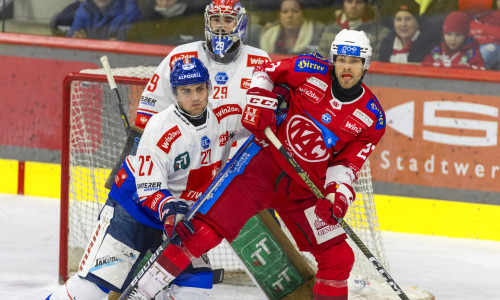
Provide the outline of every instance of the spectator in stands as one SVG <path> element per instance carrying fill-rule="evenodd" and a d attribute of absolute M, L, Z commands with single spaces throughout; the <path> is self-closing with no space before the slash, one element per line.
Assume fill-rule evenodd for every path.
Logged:
<path fill-rule="evenodd" d="M 300 54 L 313 52 L 318 50 L 319 37 L 325 25 L 320 22 L 314 22 L 306 17 L 304 13 L 304 3 L 300 0 L 281 0 L 278 22 L 268 27 L 263 29 L 260 39 L 260 48 L 270 53 L 293 54 Z"/>
<path fill-rule="evenodd" d="M 98 39 L 121 40 L 125 40 L 127 32 L 131 23 L 141 19 L 141 13 L 136 0 L 85 0 L 79 7 L 75 14 L 75 18 L 71 27 L 67 34 L 68 37 Z"/>
<path fill-rule="evenodd" d="M 338 13 L 335 22 L 327 24 L 321 38 L 319 45 L 319 51 L 323 56 L 327 55 L 330 51 L 331 42 L 342 29 L 351 29 L 365 32 L 368 36 L 373 49 L 372 60 L 378 60 L 378 53 L 381 41 L 389 34 L 389 29 L 379 23 L 375 8 L 368 0 L 344 0 L 342 4 L 342 8 Z"/>
<path fill-rule="evenodd" d="M 137 42 L 173 45 L 181 44 L 203 39 L 204 35 L 203 28 L 192 25 L 203 22 L 203 16 L 204 8 L 197 7 L 193 7 L 194 3 L 189 1 L 169 0 L 149 0 L 149 5 L 146 9 L 143 20 L 132 24 L 127 35 L 127 40 Z"/>
<path fill-rule="evenodd" d="M 65 36 L 71 27 L 73 23 L 76 11 L 79 7 L 81 3 L 86 0 L 76 0 L 63 9 L 63 10 L 52 17 L 50 21 L 50 26 L 52 34 L 58 36 Z"/>
<path fill-rule="evenodd" d="M 442 29 L 443 33 L 444 41 L 434 47 L 426 57 L 422 64 L 440 67 L 465 68 L 485 70 L 484 65 L 479 49 L 479 44 L 474 38 L 469 36 L 470 28 L 469 24 L 470 20 L 469 16 L 465 13 L 456 11 L 449 14 L 444 21 Z"/>
<path fill-rule="evenodd" d="M 396 0 L 394 7 L 394 28 L 382 42 L 379 51 L 379 61 L 401 63 L 419 63 L 423 61 L 426 56 L 434 46 L 440 42 L 441 36 L 432 23 L 429 22 L 424 19 L 419 18 L 419 4 L 412 0 Z"/>
<path fill-rule="evenodd" d="M 444 20 L 447 15 L 453 11 L 458 10 L 458 0 L 414 0 L 420 5 L 419 16 L 433 23 L 436 28 L 441 28 Z M 391 18 L 393 16 L 389 15 L 393 12 L 394 1 L 390 0 L 378 0 L 378 6 L 380 14 L 384 20 L 383 24 L 389 26 L 390 26 Z"/>
<path fill-rule="evenodd" d="M 480 51 L 485 64 L 486 69 L 500 70 L 500 0 L 495 0 L 492 5 L 493 10 L 484 11 L 473 16 L 470 24 L 471 30 L 471 35 L 480 43 Z"/>
<path fill-rule="evenodd" d="M 474 15 L 480 13 L 490 10 L 491 10 L 492 6 L 495 1 L 496 0 L 458 0 L 458 10 L 461 11 L 465 12 L 470 15 Z"/>

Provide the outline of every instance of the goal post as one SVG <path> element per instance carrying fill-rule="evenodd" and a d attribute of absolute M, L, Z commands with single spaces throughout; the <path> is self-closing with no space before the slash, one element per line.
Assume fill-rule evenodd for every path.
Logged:
<path fill-rule="evenodd" d="M 108 191 L 105 186 L 108 175 L 123 149 L 127 137 L 116 101 L 102 69 L 85 70 L 67 75 L 63 83 L 62 120 L 61 187 L 59 277 L 61 283 L 76 272 L 80 259 L 89 240 L 99 213 L 107 197 Z M 379 227 L 372 186 L 369 162 L 367 161 L 362 169 L 358 180 L 353 186 L 358 196 L 351 206 L 345 219 L 363 242 L 386 269 L 390 272 Z M 113 68 L 113 75 L 123 102 L 123 107 L 131 125 L 135 120 L 136 111 L 143 90 L 157 67 Z M 349 283 L 350 293 L 368 293 L 374 291 L 381 294 L 380 298 L 370 296 L 365 299 L 395 299 L 391 287 L 379 287 L 385 283 L 372 265 L 353 243 L 348 239 L 355 254 L 355 263 Z M 227 276 L 234 276 L 249 282 L 242 261 L 225 239 L 219 246 L 211 250 L 208 254 L 214 268 L 224 268 Z M 288 248 L 298 251 L 285 226 L 270 228 L 271 233 L 279 239 L 288 237 L 287 246 L 283 247 L 286 252 Z M 313 256 L 308 253 L 300 252 L 299 258 L 308 266 L 297 266 L 308 271 L 305 274 L 315 273 L 316 267 Z M 412 299 L 433 299 L 414 293 L 408 293 Z M 310 287 L 315 280 L 308 275 L 304 277 Z M 237 282 L 228 277 L 226 282 Z M 296 255 L 286 253 L 289 257 Z"/>

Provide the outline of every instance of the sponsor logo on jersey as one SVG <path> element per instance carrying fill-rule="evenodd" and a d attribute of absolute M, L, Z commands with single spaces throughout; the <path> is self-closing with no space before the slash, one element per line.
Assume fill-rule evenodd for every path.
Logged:
<path fill-rule="evenodd" d="M 123 183 L 128 177 L 128 176 L 124 168 L 122 167 L 121 167 L 114 179 L 114 181 L 117 187 L 120 188 Z"/>
<path fill-rule="evenodd" d="M 326 113 L 322 115 L 321 119 L 323 123 L 328 124 L 331 122 L 332 118 L 328 113 Z"/>
<path fill-rule="evenodd" d="M 182 153 L 175 158 L 174 161 L 174 171 L 177 171 L 182 169 L 186 169 L 189 167 L 190 163 L 190 157 L 188 152 L 187 151 L 183 153 Z"/>
<path fill-rule="evenodd" d="M 191 52 L 185 52 L 176 54 L 172 56 L 169 63 L 171 71 L 173 67 L 178 60 L 182 59 L 186 60 L 191 58 L 194 57 L 198 58 L 198 53 L 195 51 Z"/>
<path fill-rule="evenodd" d="M 307 99 L 314 103 L 319 103 L 323 95 L 318 95 L 317 93 L 310 89 L 305 88 L 301 86 L 298 89 L 299 92 L 307 96 Z"/>
<path fill-rule="evenodd" d="M 355 175 L 356 178 L 358 178 L 360 174 L 360 169 L 356 166 L 351 163 L 350 163 L 348 167 L 352 170 L 354 175 Z M 354 181 L 355 178 L 350 178 Z"/>
<path fill-rule="evenodd" d="M 362 111 L 360 109 L 356 109 L 354 113 L 352 114 L 356 117 L 369 127 L 372 126 L 372 125 L 374 121 L 367 115 Z"/>
<path fill-rule="evenodd" d="M 334 109 L 339 110 L 342 108 L 342 102 L 340 100 L 333 98 L 335 99 L 330 100 L 330 104 Z"/>
<path fill-rule="evenodd" d="M 247 67 L 254 67 L 259 66 L 267 62 L 269 62 L 269 60 L 267 57 L 252 55 L 248 55 L 247 60 Z"/>
<path fill-rule="evenodd" d="M 143 96 L 141 96 L 140 104 L 149 106 L 154 107 L 157 101 L 158 100 L 149 97 Z"/>
<path fill-rule="evenodd" d="M 136 185 L 137 189 L 143 189 L 143 191 L 156 191 L 160 189 L 161 187 L 161 182 L 144 182 L 146 183 L 141 183 Z"/>
<path fill-rule="evenodd" d="M 217 83 L 218 84 L 225 85 L 228 80 L 229 77 L 228 76 L 225 72 L 218 72 L 215 76 L 215 80 Z"/>
<path fill-rule="evenodd" d="M 294 71 L 297 72 L 318 73 L 324 75 L 326 75 L 328 70 L 328 65 L 324 64 L 321 63 L 311 59 L 297 59 L 294 67 Z"/>
<path fill-rule="evenodd" d="M 240 88 L 243 89 L 248 89 L 250 88 L 251 80 L 252 79 L 243 78 L 242 77 L 241 82 Z"/>
<path fill-rule="evenodd" d="M 298 55 L 298 57 L 314 57 L 314 58 L 322 60 L 326 62 L 327 64 L 328 62 L 328 60 L 326 59 L 318 53 L 316 52 L 311 52 L 313 53 L 305 54 Z"/>
<path fill-rule="evenodd" d="M 385 127 L 385 120 L 384 115 L 381 109 L 375 100 L 373 98 L 367 103 L 366 108 L 373 112 L 377 117 L 377 119 L 375 129 L 377 130 L 381 129 Z"/>
<path fill-rule="evenodd" d="M 328 84 L 325 82 L 321 80 L 314 77 L 309 77 L 306 82 L 307 82 L 318 88 L 323 91 L 326 91 Z"/>
<path fill-rule="evenodd" d="M 172 146 L 176 139 L 177 139 L 182 135 L 178 127 L 179 126 L 175 126 L 169 130 L 162 136 L 157 144 L 158 147 L 168 154 L 170 151 Z"/>
<path fill-rule="evenodd" d="M 291 117 L 287 125 L 287 140 L 289 145 L 295 154 L 305 161 L 312 162 L 317 162 L 326 160 L 331 156 L 327 150 L 320 128 L 317 127 L 313 121 L 305 117 L 298 115 L 296 115 Z"/>
<path fill-rule="evenodd" d="M 221 106 L 214 109 L 213 110 L 216 117 L 220 124 L 221 120 L 228 116 L 242 114 L 242 110 L 240 106 L 236 104 L 229 104 L 225 105 L 221 105 Z"/>
<path fill-rule="evenodd" d="M 365 128 L 362 124 L 352 117 L 350 116 L 348 116 L 344 121 L 341 127 L 341 129 L 355 135 L 356 136 L 364 130 Z"/>
<path fill-rule="evenodd" d="M 166 195 L 160 191 L 157 192 L 147 198 L 142 205 L 142 206 L 146 206 L 148 207 L 155 212 L 158 212 L 158 205 L 161 201 L 162 200 L 168 196 L 172 197 L 170 196 L 172 195 Z"/>
<path fill-rule="evenodd" d="M 338 45 L 337 54 L 340 55 L 358 56 L 358 58 L 361 54 L 361 49 L 359 46 L 349 45 Z"/>
<path fill-rule="evenodd" d="M 219 146 L 224 146 L 236 133 L 235 131 L 226 131 L 226 132 L 220 135 L 219 138 Z"/>
<path fill-rule="evenodd" d="M 201 140 L 201 144 L 202 148 L 206 150 L 207 149 L 210 147 L 210 142 L 211 142 L 209 138 L 207 136 L 203 136 Z"/>

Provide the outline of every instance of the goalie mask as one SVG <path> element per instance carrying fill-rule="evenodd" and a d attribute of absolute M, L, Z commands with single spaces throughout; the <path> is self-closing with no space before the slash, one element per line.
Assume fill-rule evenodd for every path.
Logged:
<path fill-rule="evenodd" d="M 214 0 L 206 7 L 205 16 L 205 33 L 209 55 L 215 62 L 226 63 L 232 61 L 236 58 L 240 50 L 240 45 L 245 35 L 247 23 L 247 18 L 245 10 L 238 0 Z"/>
<path fill-rule="evenodd" d="M 337 55 L 342 55 L 359 57 L 363 59 L 363 68 L 366 73 L 370 65 L 372 50 L 369 39 L 366 33 L 362 31 L 343 29 L 336 36 L 332 43 L 330 52 L 329 57 L 330 63 L 334 63 Z"/>

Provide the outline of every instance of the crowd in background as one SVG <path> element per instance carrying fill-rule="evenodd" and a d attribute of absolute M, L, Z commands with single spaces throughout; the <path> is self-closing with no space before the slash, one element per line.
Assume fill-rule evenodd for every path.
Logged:
<path fill-rule="evenodd" d="M 279 1 L 241 0 L 249 17 L 245 43 L 260 48 L 270 53 L 295 54 L 318 52 L 326 58 L 335 35 L 343 28 L 362 30 L 368 34 L 373 48 L 373 60 L 398 63 L 413 63 L 431 66 L 500 70 L 500 0 L 319 0 L 283 0 Z M 77 0 L 52 18 L 51 25 L 53 34 L 68 37 L 117 40 L 170 45 L 176 45 L 204 39 L 204 11 L 209 0 Z"/>

